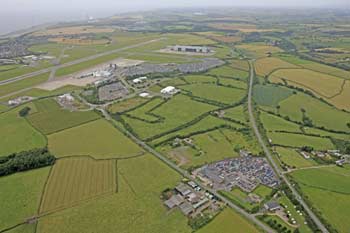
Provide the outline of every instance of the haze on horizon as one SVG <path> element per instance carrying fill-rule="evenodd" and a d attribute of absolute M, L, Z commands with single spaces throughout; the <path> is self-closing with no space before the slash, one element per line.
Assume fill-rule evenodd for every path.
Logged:
<path fill-rule="evenodd" d="M 147 0 L 134 0 L 130 1 L 112 0 L 97 0 L 99 1 L 73 0 L 3 0 L 0 10 L 0 34 L 6 33 L 45 23 L 61 21 L 80 20 L 85 19 L 89 16 L 98 17 L 107 17 L 116 14 L 129 11 L 149 10 L 161 8 L 182 7 L 198 7 L 203 8 L 213 6 L 251 7 L 287 8 L 343 8 L 350 8 L 350 0 L 318 0 L 316 4 L 314 0 L 267 0 L 263 1 L 257 0 L 248 0 L 244 1 L 232 0 L 179 0 L 175 1 Z"/>

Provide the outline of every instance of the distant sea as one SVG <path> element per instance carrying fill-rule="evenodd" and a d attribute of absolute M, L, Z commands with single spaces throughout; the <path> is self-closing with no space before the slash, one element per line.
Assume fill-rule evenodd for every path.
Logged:
<path fill-rule="evenodd" d="M 34 12 L 20 13 L 0 12 L 0 35 L 8 34 L 8 33 L 30 28 L 30 27 L 39 25 L 43 24 L 59 22 L 71 21 L 84 20 L 91 16 L 95 18 L 102 17 L 107 17 L 111 15 L 118 13 L 116 12 L 102 12 L 90 14 L 81 12 L 68 12 L 60 13 Z"/>

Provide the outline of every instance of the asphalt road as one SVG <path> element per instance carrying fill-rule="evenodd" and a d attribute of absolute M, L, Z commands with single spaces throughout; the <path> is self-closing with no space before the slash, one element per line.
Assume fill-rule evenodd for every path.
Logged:
<path fill-rule="evenodd" d="M 256 120 L 253 113 L 252 96 L 253 88 L 253 81 L 255 76 L 253 60 L 249 62 L 250 70 L 250 74 L 248 98 L 248 106 L 249 118 L 253 129 L 258 141 L 262 147 L 265 154 L 270 163 L 278 174 L 279 177 L 285 182 L 292 192 L 293 194 L 303 207 L 307 213 L 317 226 L 322 232 L 327 233 L 329 232 L 323 224 L 318 218 L 304 201 L 296 190 L 289 181 L 283 172 L 273 159 L 273 158 L 264 141 L 258 129 L 256 122 Z"/>
<path fill-rule="evenodd" d="M 155 39 L 147 41 L 132 45 L 121 48 L 116 49 L 105 52 L 90 56 L 79 59 L 59 65 L 47 68 L 41 70 L 26 74 L 13 78 L 1 81 L 0 82 L 0 86 L 28 78 L 29 78 L 42 74 L 50 72 L 63 68 L 74 65 L 91 60 L 96 59 L 100 57 L 108 55 L 126 50 L 153 43 L 163 39 L 164 38 L 158 38 L 160 39 Z"/>

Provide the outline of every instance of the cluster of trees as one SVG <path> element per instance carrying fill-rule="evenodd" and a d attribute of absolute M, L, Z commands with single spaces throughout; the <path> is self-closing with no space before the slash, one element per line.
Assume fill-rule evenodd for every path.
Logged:
<path fill-rule="evenodd" d="M 197 230 L 209 223 L 212 219 L 209 215 L 210 214 L 204 214 L 203 216 L 199 216 L 194 218 L 190 218 L 189 220 L 189 224 L 193 230 Z"/>
<path fill-rule="evenodd" d="M 27 106 L 23 108 L 19 111 L 19 116 L 24 117 L 28 115 L 31 109 L 31 108 Z"/>
<path fill-rule="evenodd" d="M 0 157 L 0 176 L 3 176 L 15 173 L 17 172 L 29 170 L 42 167 L 49 166 L 55 163 L 56 158 L 49 152 L 47 148 L 43 148 L 39 149 L 35 149 L 12 154 L 4 157 Z"/>

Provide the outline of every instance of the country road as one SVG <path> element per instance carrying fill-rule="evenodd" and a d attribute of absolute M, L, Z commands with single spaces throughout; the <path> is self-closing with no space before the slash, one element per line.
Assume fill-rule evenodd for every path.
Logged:
<path fill-rule="evenodd" d="M 79 59 L 59 65 L 47 68 L 41 70 L 26 74 L 13 78 L 1 81 L 0 82 L 0 86 L 4 85 L 18 81 L 28 78 L 29 78 L 42 74 L 54 71 L 59 69 L 78 64 L 84 62 L 92 60 L 97 58 L 115 53 L 134 48 L 152 43 L 153 43 L 161 40 L 165 38 L 157 38 L 159 39 L 155 39 L 147 41 L 132 45 L 108 51 L 90 56 Z"/>
<path fill-rule="evenodd" d="M 287 185 L 292 192 L 293 194 L 303 207 L 307 213 L 321 231 L 325 233 L 330 233 L 327 229 L 305 202 L 287 178 L 283 172 L 273 159 L 273 158 L 262 137 L 257 126 L 256 120 L 253 111 L 252 97 L 253 89 L 253 83 L 255 75 L 254 66 L 253 61 L 249 61 L 250 73 L 249 87 L 248 98 L 248 105 L 249 119 L 250 121 L 255 134 L 267 158 L 272 165 L 274 169 L 278 174 L 278 175 Z"/>

